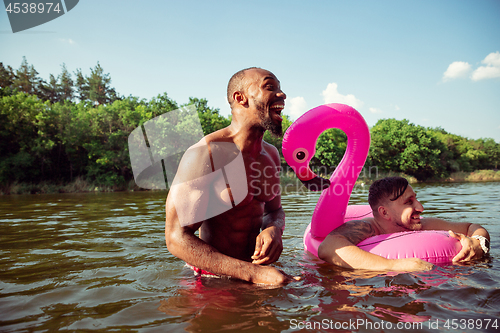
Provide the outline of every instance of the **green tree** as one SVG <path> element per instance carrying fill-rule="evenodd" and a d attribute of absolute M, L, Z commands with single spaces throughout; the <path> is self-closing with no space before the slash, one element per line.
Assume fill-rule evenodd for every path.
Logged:
<path fill-rule="evenodd" d="M 487 155 L 476 146 L 478 146 L 475 141 L 457 135 L 451 134 L 440 128 L 428 129 L 439 141 L 443 143 L 444 147 L 442 148 L 441 161 L 446 168 L 448 172 L 465 171 L 470 172 L 480 168 Z"/>
<path fill-rule="evenodd" d="M 500 144 L 495 142 L 492 138 L 482 138 L 475 141 L 478 146 L 478 149 L 484 153 L 483 160 L 481 167 L 481 169 L 498 169 L 500 162 Z"/>
<path fill-rule="evenodd" d="M 23 57 L 22 63 L 19 69 L 15 73 L 12 85 L 14 90 L 18 92 L 24 92 L 30 94 L 41 94 L 44 81 L 37 75 L 39 74 L 35 69 L 33 65 L 29 65 L 25 57 Z"/>
<path fill-rule="evenodd" d="M 50 102 L 46 101 L 35 116 L 34 124 L 37 131 L 37 134 L 33 141 L 31 148 L 31 153 L 36 159 L 38 163 L 33 167 L 39 170 L 41 179 L 55 179 L 59 174 L 59 166 L 55 163 L 52 155 L 54 149 L 57 145 L 57 139 L 58 129 L 57 125 L 58 121 L 58 116 L 56 111 L 52 107 Z"/>
<path fill-rule="evenodd" d="M 371 145 L 368 158 L 372 166 L 377 166 L 379 170 L 401 172 L 414 176 L 419 180 L 425 180 L 431 178 L 442 178 L 446 173 L 446 168 L 441 164 L 440 155 L 445 146 L 428 130 L 421 126 L 417 126 L 411 123 L 407 120 L 383 119 L 377 122 L 375 126 L 371 129 Z"/>
<path fill-rule="evenodd" d="M 82 146 L 86 143 L 90 141 L 92 120 L 87 113 L 91 107 L 86 106 L 83 102 L 77 104 L 67 101 L 51 105 L 58 117 L 57 126 L 57 141 L 56 155 L 54 155 L 54 164 L 59 166 L 59 174 L 62 179 L 71 180 L 79 176 L 86 176 L 89 160 L 87 150 Z"/>
<path fill-rule="evenodd" d="M 208 102 L 206 99 L 202 99 L 190 97 L 188 102 L 182 106 L 195 105 L 198 112 L 198 114 L 204 134 L 206 135 L 228 126 L 230 124 L 230 120 L 226 118 L 219 114 L 219 108 L 212 108 L 208 106 Z"/>
<path fill-rule="evenodd" d="M 74 83 L 71 77 L 71 75 L 67 69 L 65 64 L 63 63 L 62 67 L 62 71 L 59 75 L 58 77 L 59 83 L 59 89 L 60 101 L 72 101 L 74 96 Z"/>
<path fill-rule="evenodd" d="M 153 98 L 147 104 L 147 109 L 150 114 L 148 118 L 143 121 L 145 121 L 158 116 L 169 111 L 175 110 L 179 108 L 177 103 L 173 100 L 169 98 L 167 93 L 162 93 L 164 94 L 160 94 Z"/>
<path fill-rule="evenodd" d="M 268 131 L 266 131 L 263 136 L 263 140 L 273 145 L 278 149 L 281 159 L 281 164 L 283 168 L 286 168 L 287 164 L 285 160 L 284 159 L 282 152 L 282 145 L 283 137 L 277 137 L 273 135 Z M 292 123 L 291 119 L 286 115 L 282 115 L 283 119 L 282 124 L 282 132 L 285 133 Z"/>
<path fill-rule="evenodd" d="M 347 137 L 345 133 L 339 129 L 333 128 L 329 129 L 322 133 L 318 139 L 316 146 L 316 151 L 313 162 L 313 165 L 318 166 L 336 167 L 341 161 L 347 147 Z"/>
<path fill-rule="evenodd" d="M 0 183 L 9 183 L 15 181 L 32 181 L 39 173 L 39 169 L 36 162 L 37 153 L 41 151 L 36 152 L 38 145 L 36 141 L 38 137 L 37 117 L 47 106 L 36 96 L 20 92 L 11 96 L 3 96 L 0 101 Z"/>
<path fill-rule="evenodd" d="M 88 89 L 86 85 L 86 81 L 81 70 L 82 69 L 77 69 L 75 73 L 76 80 L 75 82 L 75 86 L 76 92 L 78 99 L 82 102 L 84 102 L 88 100 Z"/>
<path fill-rule="evenodd" d="M 59 101 L 60 100 L 59 93 L 59 85 L 56 78 L 55 78 L 53 74 L 50 74 L 49 81 L 48 83 L 42 85 L 40 90 L 39 96 L 41 99 L 50 101 L 51 103 L 55 103 Z"/>
<path fill-rule="evenodd" d="M 89 137 L 82 146 L 87 151 L 88 161 L 86 168 L 87 176 L 101 184 L 110 185 L 123 185 L 125 181 L 131 179 L 132 175 L 128 146 L 128 137 L 131 132 L 146 121 L 152 118 L 152 112 L 148 112 L 146 102 L 137 100 L 137 98 L 130 96 L 130 97 L 115 101 L 109 105 L 101 105 L 87 110 L 88 122 L 90 124 Z"/>
<path fill-rule="evenodd" d="M 96 67 L 91 69 L 91 73 L 88 77 L 84 77 L 80 68 L 76 72 L 76 85 L 77 91 L 80 101 L 90 102 L 94 105 L 110 104 L 119 99 L 115 89 L 110 86 L 111 82 L 111 78 L 109 73 L 105 74 L 103 69 L 99 63 L 97 63 Z"/>
<path fill-rule="evenodd" d="M 13 82 L 15 76 L 12 67 L 9 66 L 5 67 L 4 66 L 2 62 L 0 62 L 0 97 L 5 96 L 9 96 L 12 94 L 12 90 Z"/>

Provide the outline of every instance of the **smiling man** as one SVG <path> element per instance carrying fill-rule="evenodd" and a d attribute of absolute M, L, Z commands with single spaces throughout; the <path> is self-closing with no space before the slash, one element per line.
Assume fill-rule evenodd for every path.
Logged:
<path fill-rule="evenodd" d="M 282 250 L 282 235 L 285 225 L 285 215 L 281 205 L 280 178 L 280 157 L 277 149 L 263 140 L 264 131 L 268 130 L 277 135 L 282 135 L 282 118 L 281 113 L 284 108 L 286 96 L 281 89 L 279 81 L 273 73 L 259 68 L 248 68 L 233 75 L 228 84 L 227 96 L 232 112 L 232 120 L 229 126 L 208 135 L 184 154 L 166 202 L 166 223 L 165 234 L 167 247 L 173 255 L 185 261 L 196 273 L 209 275 L 228 276 L 259 284 L 281 284 L 289 281 L 289 277 L 272 266 L 266 266 L 278 260 Z M 194 235 L 199 229 L 199 235 Z"/>
<path fill-rule="evenodd" d="M 463 249 L 453 258 L 454 262 L 478 259 L 484 256 L 489 250 L 489 234 L 484 228 L 477 224 L 469 223 L 455 223 L 436 218 L 421 218 L 420 216 L 424 209 L 422 205 L 417 199 L 417 195 L 406 179 L 399 177 L 389 177 L 375 181 L 370 187 L 368 200 L 373 212 L 373 218 L 369 218 L 359 221 L 349 221 L 331 232 L 320 245 L 318 251 L 318 256 L 329 263 L 348 268 L 377 270 L 414 271 L 431 269 L 433 265 L 418 258 L 398 259 L 387 259 L 360 249 L 355 245 L 367 238 L 377 235 L 406 231 L 427 230 L 449 230 L 451 236 L 460 240 Z"/>

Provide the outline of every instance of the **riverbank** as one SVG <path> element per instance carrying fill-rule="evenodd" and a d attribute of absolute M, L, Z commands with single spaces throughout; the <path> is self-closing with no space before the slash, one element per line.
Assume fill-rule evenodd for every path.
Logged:
<path fill-rule="evenodd" d="M 134 180 L 129 181 L 126 185 L 117 186 L 119 185 L 112 186 L 104 185 L 88 181 L 81 177 L 77 177 L 74 181 L 67 183 L 43 181 L 39 183 L 15 183 L 8 185 L 0 185 L 0 195 L 31 194 L 42 194 L 65 193 L 104 192 L 133 191 L 139 191 L 144 190 L 136 185 Z"/>
<path fill-rule="evenodd" d="M 414 177 L 403 173 L 391 172 L 379 172 L 376 174 L 367 175 L 362 173 L 358 178 L 355 185 L 371 185 L 375 180 L 387 177 L 399 176 L 407 179 L 410 184 L 421 183 L 440 183 L 479 182 L 500 181 L 500 170 L 477 170 L 473 172 L 458 172 L 452 173 L 449 177 L 441 179 L 429 179 L 425 181 L 419 181 Z M 289 186 L 294 184 L 301 183 L 293 172 L 287 172 L 281 175 L 281 183 L 283 187 Z M 320 174 L 321 177 L 325 178 L 329 178 L 329 175 Z"/>
<path fill-rule="evenodd" d="M 119 186 L 110 186 L 102 185 L 90 182 L 80 177 L 69 183 L 57 183 L 44 181 L 39 183 L 16 183 L 0 186 L 0 195 L 37 194 L 70 193 L 99 192 L 136 191 L 142 191 L 146 190 L 137 186 L 134 180 L 129 181 L 127 184 Z M 355 184 L 370 185 L 374 180 L 390 176 L 400 176 L 405 178 L 412 184 L 416 183 L 457 182 L 479 182 L 500 181 L 500 170 L 478 170 L 473 172 L 460 172 L 452 173 L 448 178 L 442 179 L 427 180 L 424 182 L 419 182 L 415 177 L 400 173 L 391 172 L 387 173 L 380 173 L 376 176 L 372 175 L 368 176 L 361 175 Z M 300 187 L 301 183 L 293 172 L 287 172 L 282 174 L 281 179 L 281 185 L 283 188 L 294 187 Z M 328 178 L 325 174 L 320 176 Z"/>
<path fill-rule="evenodd" d="M 500 170 L 477 170 L 473 172 L 458 172 L 452 173 L 449 177 L 440 179 L 429 179 L 425 181 L 418 181 L 415 177 L 411 176 L 401 173 L 395 173 L 391 172 L 386 174 L 380 174 L 376 179 L 367 177 L 366 178 L 360 177 L 357 182 L 363 182 L 366 184 L 371 184 L 374 180 L 390 176 L 400 176 L 406 178 L 410 184 L 417 183 L 434 183 L 475 182 L 479 182 L 500 181 Z"/>

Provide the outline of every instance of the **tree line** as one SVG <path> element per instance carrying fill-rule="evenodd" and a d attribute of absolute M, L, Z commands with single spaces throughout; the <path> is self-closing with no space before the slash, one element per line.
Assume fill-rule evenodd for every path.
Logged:
<path fill-rule="evenodd" d="M 6 185 L 16 182 L 38 182 L 42 181 L 69 182 L 80 176 L 96 184 L 121 188 L 133 178 L 128 149 L 128 136 L 133 130 L 147 121 L 169 111 L 175 110 L 182 106 L 194 104 L 197 110 L 204 133 L 209 133 L 229 125 L 230 120 L 220 115 L 218 109 L 209 107 L 206 99 L 190 98 L 187 104 L 180 105 L 164 93 L 148 100 L 132 96 L 120 96 L 111 85 L 111 78 L 102 68 L 99 63 L 86 76 L 78 69 L 72 76 L 63 63 L 62 72 L 56 77 L 51 74 L 48 82 L 40 78 L 37 71 L 24 58 L 20 68 L 15 70 L 0 63 L 0 185 Z"/>
<path fill-rule="evenodd" d="M 381 119 L 370 129 L 371 141 L 369 153 L 365 165 L 365 170 L 375 167 L 377 171 L 390 172 L 400 172 L 414 177 L 420 181 L 445 179 L 455 172 L 472 172 L 476 170 L 497 169 L 500 162 L 500 144 L 491 138 L 482 138 L 475 140 L 446 132 L 443 128 L 424 127 L 411 123 L 407 120 Z M 347 146 L 347 138 L 344 132 L 337 129 L 331 129 L 324 132 L 318 140 L 316 153 L 312 163 L 317 166 L 336 166 L 340 161 Z"/>
<path fill-rule="evenodd" d="M 198 113 L 205 135 L 230 124 L 230 117 L 220 116 L 219 109 L 209 107 L 207 99 L 192 97 L 184 104 L 179 104 L 164 93 L 148 100 L 132 96 L 120 96 L 111 85 L 110 73 L 105 73 L 99 63 L 85 76 L 80 68 L 72 74 L 62 64 L 61 72 L 57 77 L 51 74 L 48 81 L 41 79 L 34 67 L 24 57 L 21 66 L 16 70 L 0 62 L 0 185 L 6 185 L 18 182 L 38 182 L 42 181 L 69 182 L 80 176 L 97 184 L 119 188 L 123 188 L 133 177 L 130 163 L 127 140 L 130 133 L 150 119 L 183 106 L 194 104 Z M 455 171 L 468 171 L 497 168 L 500 158 L 500 145 L 492 139 L 473 140 L 448 133 L 443 128 L 426 128 L 412 124 L 407 120 L 381 119 L 371 130 L 371 146 L 366 166 L 376 166 L 379 171 L 403 172 L 420 180 L 443 178 Z M 334 167 L 339 163 L 345 150 L 347 139 L 343 131 L 332 129 L 323 133 L 318 140 L 316 153 L 311 165 Z M 263 139 L 273 144 L 281 151 L 281 139 L 272 137 L 267 131 Z M 285 115 L 283 123 L 284 131 L 292 122 Z"/>

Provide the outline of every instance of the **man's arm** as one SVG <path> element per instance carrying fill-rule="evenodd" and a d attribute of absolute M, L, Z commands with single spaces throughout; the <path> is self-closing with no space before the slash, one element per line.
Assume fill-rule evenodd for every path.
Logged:
<path fill-rule="evenodd" d="M 378 234 L 371 223 L 363 221 L 350 221 L 345 223 L 330 233 L 319 246 L 318 251 L 319 258 L 335 265 L 347 268 L 375 270 L 385 271 L 386 270 L 405 271 L 428 270 L 432 268 L 432 264 L 417 258 L 397 259 L 387 259 L 363 250 L 355 245 L 367 238 L 374 236 Z"/>
<path fill-rule="evenodd" d="M 288 281 L 288 278 L 272 267 L 261 266 L 230 257 L 221 253 L 216 249 L 199 238 L 194 234 L 204 221 L 198 223 L 185 226 L 181 226 L 172 198 L 177 194 L 175 189 L 171 189 L 166 204 L 166 218 L 165 237 L 168 250 L 175 256 L 194 266 L 218 275 L 224 275 L 255 283 L 268 284 L 281 284 Z"/>
<path fill-rule="evenodd" d="M 453 222 L 448 221 L 437 218 L 424 218 L 422 221 L 423 230 L 441 230 L 450 231 L 450 235 L 460 241 L 463 249 L 453 258 L 453 262 L 464 261 L 468 261 L 482 258 L 485 254 L 480 244 L 480 240 L 472 237 L 475 236 L 481 236 L 486 238 L 489 244 L 490 236 L 487 230 L 478 224 Z"/>
<path fill-rule="evenodd" d="M 265 209 L 262 226 L 262 232 L 257 237 L 255 250 L 252 256 L 252 263 L 257 264 L 269 264 L 278 260 L 283 249 L 282 237 L 285 227 L 285 214 L 283 209 L 281 206 L 281 200 L 279 195 L 265 205 Z"/>
<path fill-rule="evenodd" d="M 257 236 L 255 250 L 252 256 L 252 263 L 257 264 L 269 264 L 278 260 L 283 249 L 282 241 L 282 237 L 285 227 L 285 214 L 281 204 L 281 188 L 279 185 L 276 190 L 278 191 L 275 196 L 271 201 L 265 203 L 262 227 L 261 226 L 262 232 Z M 277 178 L 279 179 L 281 169 L 279 152 L 273 145 L 263 142 L 266 150 L 274 162 L 276 170 Z M 275 186 L 271 186 L 271 190 L 275 190 Z"/>

